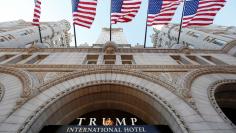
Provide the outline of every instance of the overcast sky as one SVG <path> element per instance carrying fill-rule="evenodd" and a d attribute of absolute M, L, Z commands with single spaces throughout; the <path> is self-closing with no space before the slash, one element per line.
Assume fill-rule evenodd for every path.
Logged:
<path fill-rule="evenodd" d="M 109 27 L 110 0 L 98 0 L 97 16 L 96 16 L 95 20 L 91 29 L 87 29 L 79 26 L 76 27 L 78 44 L 85 43 L 93 44 L 97 39 L 102 27 Z M 21 19 L 28 21 L 32 21 L 34 4 L 34 0 L 0 0 L 0 22 L 16 20 Z M 41 21 L 56 21 L 64 19 L 69 20 L 72 24 L 71 0 L 42 0 L 42 8 Z M 128 23 L 114 25 L 113 27 L 119 27 L 124 28 L 124 31 L 129 43 L 133 44 L 133 45 L 138 43 L 143 44 L 144 33 L 145 29 L 146 18 L 147 8 L 147 0 L 143 0 L 141 8 L 137 16 L 132 22 Z M 227 0 L 225 7 L 219 12 L 214 21 L 214 24 L 228 26 L 236 26 L 236 21 L 235 17 L 236 9 L 236 0 Z M 181 11 L 182 9 L 180 5 L 177 11 L 172 22 L 176 23 L 180 23 Z M 148 29 L 147 45 L 152 46 L 149 36 L 154 32 L 150 26 Z"/>

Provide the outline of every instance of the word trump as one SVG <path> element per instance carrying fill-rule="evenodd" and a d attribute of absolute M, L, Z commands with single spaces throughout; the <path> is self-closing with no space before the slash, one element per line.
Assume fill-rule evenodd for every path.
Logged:
<path fill-rule="evenodd" d="M 115 118 L 114 122 L 111 118 L 102 118 L 102 125 L 105 126 L 114 126 L 114 125 L 116 126 L 125 125 L 123 126 L 127 125 L 127 120 L 132 124 L 130 125 L 135 125 L 135 123 L 139 120 L 136 118 L 132 118 L 128 119 L 124 118 Z M 88 120 L 86 119 L 89 119 L 89 123 L 88 125 L 92 126 L 97 125 L 97 120 L 96 118 L 77 118 L 78 122 L 77 126 L 78 125 L 84 125 L 83 122 L 86 121 Z"/>

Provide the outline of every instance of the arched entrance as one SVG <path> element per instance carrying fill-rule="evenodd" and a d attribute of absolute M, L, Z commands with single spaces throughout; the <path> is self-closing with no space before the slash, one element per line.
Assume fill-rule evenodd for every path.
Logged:
<path fill-rule="evenodd" d="M 156 125 L 168 125 L 168 124 L 159 111 L 158 111 L 161 105 L 155 103 L 155 99 L 145 94 L 140 91 L 125 85 L 109 84 L 98 84 L 79 89 L 73 92 L 62 98 L 57 102 L 64 103 L 60 108 L 47 118 L 43 125 L 53 125 L 57 124 L 62 125 L 67 125 L 74 121 L 76 118 L 80 118 L 89 113 L 97 112 L 101 115 L 105 114 L 100 110 L 111 111 L 116 111 L 112 113 L 120 112 L 124 113 L 120 116 L 129 114 L 135 116 L 142 121 L 147 124 Z M 56 109 L 59 103 L 55 103 L 48 108 L 48 110 Z M 75 98 L 67 102 L 63 102 L 67 99 L 71 98 L 71 96 Z M 97 125 L 99 125 L 99 120 L 97 120 Z M 130 120 L 127 120 L 127 124 L 129 124 Z M 104 113 L 109 115 L 109 112 Z M 106 118 L 111 117 L 107 116 Z M 44 113 L 48 113 L 47 111 Z M 134 124 L 138 124 L 138 122 Z"/>
<path fill-rule="evenodd" d="M 148 124 L 155 125 L 168 125 L 168 124 L 164 117 L 159 112 L 161 105 L 156 102 L 155 99 L 144 93 L 136 89 L 132 88 L 128 86 L 115 84 L 98 84 L 78 89 L 63 97 L 49 107 L 41 116 L 49 115 L 45 121 L 43 125 L 65 125 L 69 124 L 77 118 L 79 118 L 87 113 L 90 113 L 95 111 L 104 110 L 115 110 L 128 113 L 138 117 L 143 121 Z M 50 110 L 57 110 L 50 115 L 48 114 Z M 60 104 L 60 107 L 57 106 Z M 122 115 L 124 114 L 119 114 Z"/>
<path fill-rule="evenodd" d="M 121 70 L 99 70 L 95 71 L 77 72 L 58 78 L 43 85 L 36 89 L 33 93 L 35 96 L 22 105 L 19 109 L 14 112 L 13 115 L 18 117 L 24 116 L 22 122 L 16 125 L 17 127 L 17 131 L 22 133 L 39 132 L 44 125 L 55 124 L 67 124 L 73 121 L 75 118 L 87 113 L 103 109 L 109 109 L 123 111 L 130 113 L 138 117 L 148 124 L 164 124 L 169 126 L 173 132 L 178 133 L 188 132 L 187 124 L 183 118 L 186 115 L 194 115 L 196 118 L 197 113 L 180 98 L 169 90 L 174 89 L 174 88 L 163 82 L 143 74 L 136 72 Z M 11 121 L 11 116 L 7 121 L 5 122 Z"/>
<path fill-rule="evenodd" d="M 64 103 L 65 100 L 68 99 L 74 95 L 74 99 L 71 99 L 69 103 L 66 103 L 53 114 L 46 120 L 46 124 L 67 124 L 74 120 L 75 118 L 87 113 L 99 110 L 106 109 L 113 109 L 128 112 L 134 115 L 138 116 L 147 123 L 152 124 L 167 124 L 156 108 L 154 107 L 155 99 L 137 90 L 127 86 L 122 85 L 110 84 L 99 84 L 79 89 L 75 91 L 60 99 L 58 102 Z M 64 114 L 63 117 L 58 118 L 58 114 Z M 58 106 L 55 104 L 50 107 L 55 108 L 54 106 Z"/>

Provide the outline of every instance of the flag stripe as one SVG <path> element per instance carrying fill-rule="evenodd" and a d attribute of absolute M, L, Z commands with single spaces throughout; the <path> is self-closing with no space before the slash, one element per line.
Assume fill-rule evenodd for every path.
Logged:
<path fill-rule="evenodd" d="M 179 0 L 175 0 L 169 1 L 171 0 L 158 0 L 160 1 L 153 0 L 149 0 L 149 5 L 147 23 L 148 26 L 159 25 L 166 25 L 171 22 L 173 15 L 174 17 L 175 12 L 181 1 Z"/>
<path fill-rule="evenodd" d="M 78 25 L 86 28 L 90 28 L 93 23 L 94 20 L 96 15 L 97 1 L 98 0 L 72 0 L 73 16 L 73 20 L 75 25 Z"/>
<path fill-rule="evenodd" d="M 225 5 L 225 0 L 194 0 L 190 1 L 187 1 L 186 3 L 184 15 L 183 20 L 183 27 L 194 26 L 204 26 L 209 25 L 213 23 L 214 18 L 219 10 Z M 192 10 L 195 9 L 194 11 Z M 192 11 L 194 12 L 191 12 Z"/>
<path fill-rule="evenodd" d="M 39 0 L 35 1 L 35 4 L 33 18 L 32 25 L 37 26 L 41 25 L 40 24 L 39 22 L 41 13 L 41 2 L 42 1 Z"/>
<path fill-rule="evenodd" d="M 139 8 L 140 10 L 141 0 L 112 0 L 112 5 L 111 22 L 113 24 L 117 24 L 115 23 L 119 22 L 123 23 L 132 21 L 134 17 L 135 17 L 138 12 Z"/>

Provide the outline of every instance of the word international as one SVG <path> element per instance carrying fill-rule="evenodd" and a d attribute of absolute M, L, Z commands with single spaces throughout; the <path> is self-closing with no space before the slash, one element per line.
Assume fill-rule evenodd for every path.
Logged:
<path fill-rule="evenodd" d="M 124 126 L 120 127 L 122 126 L 109 126 L 103 127 L 89 126 L 83 127 L 77 126 L 78 127 L 74 126 L 75 127 L 67 127 L 66 133 L 146 133 L 146 132 L 145 128 L 140 126 L 140 127 Z"/>

